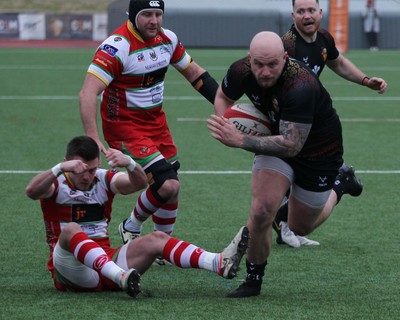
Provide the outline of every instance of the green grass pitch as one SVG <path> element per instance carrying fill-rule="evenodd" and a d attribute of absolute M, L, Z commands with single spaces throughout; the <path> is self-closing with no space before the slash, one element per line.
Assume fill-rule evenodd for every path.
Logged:
<path fill-rule="evenodd" d="M 62 293 L 55 290 L 46 267 L 48 252 L 39 203 L 28 199 L 24 193 L 26 185 L 36 172 L 47 169 L 63 159 L 65 146 L 70 138 L 83 133 L 79 115 L 78 94 L 94 49 L 5 49 L 0 51 L 1 84 L 0 89 L 0 143 L 1 245 L 0 318 L 7 319 L 212 319 L 398 319 L 400 298 L 400 239 L 399 234 L 400 138 L 399 51 L 352 51 L 345 54 L 369 76 L 382 76 L 390 85 L 384 96 L 345 81 L 328 70 L 324 71 L 322 81 L 332 95 L 335 107 L 342 118 L 345 144 L 345 162 L 354 166 L 364 184 L 364 192 L 360 198 L 344 197 L 328 221 L 309 237 L 321 242 L 321 247 L 292 249 L 274 244 L 260 297 L 232 301 L 224 296 L 239 285 L 244 276 L 244 263 L 237 279 L 226 281 L 204 270 L 183 270 L 173 267 L 154 267 L 144 274 L 142 284 L 145 293 L 134 300 L 122 292 L 88 293 Z M 211 138 L 204 121 L 214 110 L 172 67 L 167 76 L 165 110 L 180 154 L 181 180 L 180 208 L 174 235 L 212 251 L 220 251 L 247 220 L 250 201 L 250 174 L 252 155 L 241 150 L 229 149 Z M 193 49 L 188 52 L 220 82 L 230 63 L 246 54 L 247 50 L 217 50 Z M 117 196 L 110 232 L 113 245 L 120 244 L 116 227 L 130 212 L 137 196 Z M 150 233 L 151 225 L 148 221 L 145 230 Z"/>

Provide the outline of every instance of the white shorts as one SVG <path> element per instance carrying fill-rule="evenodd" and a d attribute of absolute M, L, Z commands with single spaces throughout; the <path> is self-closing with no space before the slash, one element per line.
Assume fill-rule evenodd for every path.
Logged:
<path fill-rule="evenodd" d="M 87 289 L 92 288 L 98 287 L 100 279 L 98 272 L 93 269 L 88 267 L 77 260 L 72 253 L 60 247 L 58 241 L 53 252 L 53 264 L 58 273 L 63 277 L 69 281 L 75 286 Z M 125 270 L 128 270 L 127 263 L 126 253 L 127 249 L 127 245 L 121 246 L 121 248 L 117 257 L 116 264 Z"/>

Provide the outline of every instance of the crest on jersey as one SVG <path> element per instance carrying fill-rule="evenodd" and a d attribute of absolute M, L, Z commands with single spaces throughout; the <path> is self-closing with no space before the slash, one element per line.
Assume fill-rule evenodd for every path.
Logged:
<path fill-rule="evenodd" d="M 328 60 L 327 59 L 327 49 L 325 48 L 324 47 L 321 53 L 323 60 L 324 61 Z"/>
<path fill-rule="evenodd" d="M 158 57 L 155 51 L 153 49 L 151 52 L 150 50 L 150 54 L 149 52 L 151 60 L 155 61 L 159 58 Z"/>
<path fill-rule="evenodd" d="M 279 113 L 280 111 L 278 100 L 274 97 L 273 96 L 272 103 L 272 107 L 275 113 Z"/>
<path fill-rule="evenodd" d="M 137 60 L 138 62 L 142 62 L 145 61 L 145 57 L 143 53 L 139 53 L 137 56 Z"/>

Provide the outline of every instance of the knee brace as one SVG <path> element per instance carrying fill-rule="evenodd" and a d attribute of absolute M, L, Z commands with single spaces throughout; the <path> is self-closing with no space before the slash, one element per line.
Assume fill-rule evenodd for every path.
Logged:
<path fill-rule="evenodd" d="M 177 172 L 180 166 L 179 162 L 177 161 L 172 164 L 168 162 L 164 159 L 156 162 L 147 168 L 145 171 L 147 175 L 150 187 L 153 194 L 156 194 L 158 190 L 163 184 L 167 180 L 171 179 L 179 181 L 178 177 Z"/>

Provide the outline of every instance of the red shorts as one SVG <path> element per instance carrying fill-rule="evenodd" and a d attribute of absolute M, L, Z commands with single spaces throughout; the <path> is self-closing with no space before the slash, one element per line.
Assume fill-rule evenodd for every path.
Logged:
<path fill-rule="evenodd" d="M 130 156 L 137 162 L 142 166 L 144 166 L 151 161 L 157 157 L 162 156 L 169 162 L 175 161 L 178 157 L 178 153 L 172 137 L 169 130 L 165 130 L 163 133 L 158 135 L 154 137 L 146 137 L 144 136 L 128 140 L 120 141 L 107 141 L 110 147 L 121 151 Z"/>

